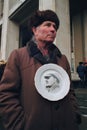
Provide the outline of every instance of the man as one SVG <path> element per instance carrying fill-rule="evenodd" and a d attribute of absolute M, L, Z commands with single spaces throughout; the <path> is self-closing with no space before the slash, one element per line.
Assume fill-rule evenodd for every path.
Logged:
<path fill-rule="evenodd" d="M 77 67 L 77 72 L 82 82 L 83 81 L 84 83 L 85 77 L 85 66 L 83 62 L 79 62 L 79 65 Z"/>
<path fill-rule="evenodd" d="M 31 26 L 32 34 L 32 38 L 25 47 L 13 51 L 8 59 L 4 73 L 2 79 L 0 83 L 0 113 L 3 118 L 3 123 L 6 130 L 78 130 L 78 123 L 80 123 L 80 117 L 77 104 L 76 99 L 73 88 L 70 85 L 70 90 L 66 97 L 61 100 L 57 101 L 51 101 L 47 100 L 40 95 L 37 91 L 35 87 L 34 79 L 36 71 L 43 65 L 48 63 L 52 63 L 57 64 L 65 69 L 65 70 L 68 74 L 70 77 L 70 67 L 68 62 L 66 56 L 62 54 L 59 50 L 53 43 L 55 39 L 57 31 L 59 27 L 59 21 L 58 17 L 54 11 L 50 10 L 46 10 L 42 11 L 37 11 L 30 17 L 29 24 L 30 28 Z"/>
<path fill-rule="evenodd" d="M 77 67 L 77 72 L 81 82 L 79 83 L 81 83 L 81 87 L 83 87 L 84 89 L 85 85 L 85 74 L 86 68 L 83 62 L 79 62 L 79 65 Z"/>
<path fill-rule="evenodd" d="M 61 87 L 59 87 L 59 81 L 55 75 L 53 74 L 46 74 L 48 75 L 44 76 L 45 80 L 45 84 L 46 88 L 48 91 L 49 92 L 55 91 L 54 92 Z"/>

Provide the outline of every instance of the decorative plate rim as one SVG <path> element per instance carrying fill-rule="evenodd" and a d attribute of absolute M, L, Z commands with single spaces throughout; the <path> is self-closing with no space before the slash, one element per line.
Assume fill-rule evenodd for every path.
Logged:
<path fill-rule="evenodd" d="M 36 72 L 34 79 L 35 83 L 35 86 L 38 93 L 44 98 L 50 101 L 57 101 L 62 99 L 68 94 L 70 87 L 70 80 L 68 75 L 66 71 L 60 66 L 56 64 L 50 63 L 48 64 L 42 65 Z M 55 75 L 58 79 L 61 86 L 59 87 L 60 89 L 57 88 L 56 90 L 58 91 L 54 91 L 54 90 L 50 92 L 47 91 L 46 87 L 44 87 L 44 81 L 42 84 L 43 78 L 43 77 L 46 73 L 46 75 L 48 74 L 51 73 Z"/>

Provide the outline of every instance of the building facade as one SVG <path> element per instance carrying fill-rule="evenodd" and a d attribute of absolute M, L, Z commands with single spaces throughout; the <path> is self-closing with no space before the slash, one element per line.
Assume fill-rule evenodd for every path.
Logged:
<path fill-rule="evenodd" d="M 87 10 L 86 12 L 85 1 L 87 0 L 80 0 L 74 1 L 76 0 L 0 0 L 0 60 L 7 60 L 9 56 L 12 51 L 13 50 L 20 47 L 25 46 L 27 41 L 31 38 L 31 32 L 29 31 L 28 24 L 28 20 L 31 14 L 36 10 L 41 9 L 39 10 L 47 9 L 51 9 L 55 11 L 59 17 L 60 21 L 60 27 L 57 33 L 57 38 L 55 39 L 55 43 L 59 48 L 67 57 L 69 61 L 71 68 L 72 75 L 72 79 L 78 79 L 78 76 L 76 72 L 76 68 L 80 60 L 81 61 L 87 60 L 87 36 L 86 38 L 87 30 Z M 76 2 L 83 2 L 82 9 L 83 10 L 79 10 L 80 8 Z M 75 7 L 74 4 L 77 5 L 75 9 Z"/>

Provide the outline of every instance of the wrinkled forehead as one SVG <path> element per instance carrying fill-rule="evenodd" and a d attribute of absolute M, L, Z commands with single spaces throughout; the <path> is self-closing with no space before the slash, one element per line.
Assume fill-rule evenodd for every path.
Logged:
<path fill-rule="evenodd" d="M 57 27 L 56 26 L 55 22 L 49 21 L 43 21 L 38 27 L 37 25 L 37 29 L 39 26 L 47 25 L 51 26 L 50 25 Z"/>

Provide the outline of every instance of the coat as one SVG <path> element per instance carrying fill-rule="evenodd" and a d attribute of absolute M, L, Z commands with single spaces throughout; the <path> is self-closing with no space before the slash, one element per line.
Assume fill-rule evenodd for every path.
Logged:
<path fill-rule="evenodd" d="M 2 117 L 3 123 L 6 130 L 78 130 L 77 118 L 76 113 L 78 113 L 78 108 L 76 99 L 73 88 L 71 86 L 69 93 L 62 99 L 58 101 L 50 101 L 42 97 L 37 91 L 35 87 L 34 81 L 34 77 L 37 70 L 43 64 L 37 59 L 36 58 L 35 60 L 34 53 L 32 57 L 28 51 L 27 46 L 24 47 L 13 51 L 8 59 L 1 82 L 0 83 L 0 114 Z M 57 57 L 57 64 L 62 67 L 63 67 L 70 77 L 70 67 L 67 59 L 65 55 L 61 55 L 61 57 Z"/>

